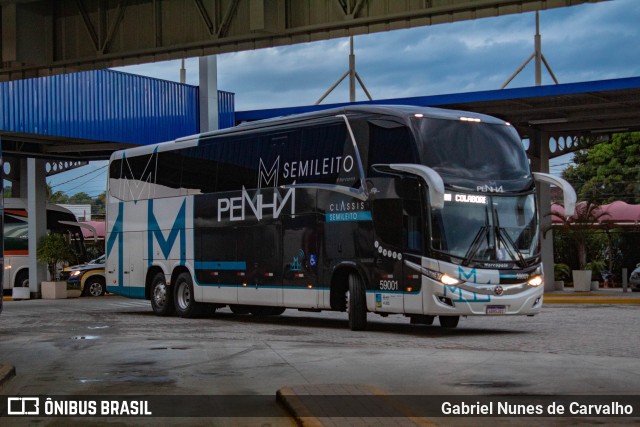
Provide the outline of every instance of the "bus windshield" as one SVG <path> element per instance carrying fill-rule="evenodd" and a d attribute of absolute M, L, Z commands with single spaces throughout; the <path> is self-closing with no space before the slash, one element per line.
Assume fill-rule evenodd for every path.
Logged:
<path fill-rule="evenodd" d="M 433 169 L 445 178 L 457 178 L 477 182 L 515 180 L 522 180 L 530 178 L 530 169 L 522 143 L 513 127 L 503 124 L 476 122 L 468 122 L 461 120 L 426 118 L 414 118 L 414 125 L 420 141 L 418 145 L 423 164 Z"/>
<path fill-rule="evenodd" d="M 464 265 L 474 261 L 491 261 L 520 262 L 538 255 L 538 221 L 534 194 L 518 195 L 514 196 L 476 195 L 461 193 L 446 193 L 444 209 L 433 210 L 431 215 L 432 249 L 446 253 L 461 260 Z"/>

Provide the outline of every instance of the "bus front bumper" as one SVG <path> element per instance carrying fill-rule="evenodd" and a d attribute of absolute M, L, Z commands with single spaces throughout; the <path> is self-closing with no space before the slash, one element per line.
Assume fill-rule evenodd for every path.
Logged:
<path fill-rule="evenodd" d="M 526 284 L 514 285 L 483 285 L 466 283 L 460 286 L 448 286 L 424 276 L 423 277 L 423 305 L 424 314 L 431 315 L 533 315 L 540 313 L 543 301 L 544 285 L 533 287 Z"/>

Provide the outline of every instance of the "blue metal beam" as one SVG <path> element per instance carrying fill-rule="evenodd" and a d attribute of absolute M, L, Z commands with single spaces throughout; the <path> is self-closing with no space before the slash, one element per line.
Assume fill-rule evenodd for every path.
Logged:
<path fill-rule="evenodd" d="M 640 77 L 625 78 L 575 83 L 493 90 L 451 94 L 400 98 L 349 103 L 341 103 L 321 105 L 312 105 L 271 109 L 242 111 L 236 112 L 236 122 L 251 121 L 315 111 L 348 105 L 368 104 L 391 105 L 438 106 L 496 101 L 515 101 L 529 98 L 548 97 L 630 89 L 640 89 Z"/>

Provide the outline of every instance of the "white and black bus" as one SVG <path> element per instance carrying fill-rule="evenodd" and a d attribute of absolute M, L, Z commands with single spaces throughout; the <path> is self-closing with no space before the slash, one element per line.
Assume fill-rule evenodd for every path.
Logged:
<path fill-rule="evenodd" d="M 455 327 L 461 315 L 536 315 L 541 309 L 544 279 L 541 264 L 536 180 L 544 180 L 564 187 L 568 211 L 576 195 L 566 182 L 544 174 L 532 174 L 521 140 L 511 125 L 493 117 L 465 112 L 402 106 L 354 106 L 245 124 L 235 128 L 182 138 L 176 141 L 115 152 L 111 157 L 108 187 L 106 262 L 107 291 L 126 296 L 150 299 L 155 314 L 194 317 L 211 308 L 229 306 L 233 312 L 275 316 L 287 309 L 347 311 L 351 329 L 365 329 L 367 313 L 408 315 L 414 323 L 431 323 L 436 316 L 443 327 Z"/>

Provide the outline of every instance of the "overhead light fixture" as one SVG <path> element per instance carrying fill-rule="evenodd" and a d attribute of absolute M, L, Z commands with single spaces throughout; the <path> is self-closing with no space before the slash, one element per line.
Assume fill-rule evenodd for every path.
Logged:
<path fill-rule="evenodd" d="M 481 122 L 481 119 L 477 118 L 469 117 L 459 117 L 459 120 L 469 122 L 474 122 L 478 123 Z"/>
<path fill-rule="evenodd" d="M 563 123 L 567 123 L 569 119 L 565 118 L 549 118 L 551 119 L 546 119 L 530 120 L 528 123 L 531 125 L 555 124 Z"/>

